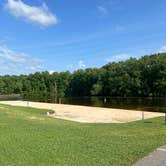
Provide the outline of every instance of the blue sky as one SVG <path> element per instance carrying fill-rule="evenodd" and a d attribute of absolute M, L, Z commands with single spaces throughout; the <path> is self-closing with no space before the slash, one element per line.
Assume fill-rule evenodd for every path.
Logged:
<path fill-rule="evenodd" d="M 166 12 L 165 8 L 166 4 L 166 0 L 81 0 L 32 0 L 0 0 L 0 74 L 26 74 L 44 70 L 53 71 L 63 71 L 68 70 L 72 71 L 80 68 L 99 67 L 109 62 L 115 61 L 124 60 L 130 57 L 134 57 L 138 58 L 146 54 L 150 54 L 156 52 L 162 52 L 166 51 Z"/>

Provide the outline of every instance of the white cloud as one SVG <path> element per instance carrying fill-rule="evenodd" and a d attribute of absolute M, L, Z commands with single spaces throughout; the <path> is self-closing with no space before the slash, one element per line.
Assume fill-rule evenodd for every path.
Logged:
<path fill-rule="evenodd" d="M 73 64 L 71 64 L 66 67 L 69 68 L 71 70 L 75 69 L 74 68 Z"/>
<path fill-rule="evenodd" d="M 78 63 L 79 70 L 80 69 L 82 69 L 86 67 L 86 64 L 85 66 L 84 61 L 80 60 Z"/>
<path fill-rule="evenodd" d="M 48 26 L 59 23 L 57 18 L 56 15 L 52 14 L 49 10 L 46 4 L 42 4 L 44 5 L 38 7 L 34 6 L 31 6 L 26 4 L 20 0 L 8 0 L 6 6 L 5 4 L 5 9 L 9 12 L 16 17 L 24 19 L 26 21 L 37 24 L 43 26 Z"/>
<path fill-rule="evenodd" d="M 49 74 L 53 74 L 55 71 L 54 70 L 50 70 L 49 73 Z"/>
<path fill-rule="evenodd" d="M 159 53 L 165 53 L 166 51 L 166 46 L 162 46 L 159 50 Z"/>
<path fill-rule="evenodd" d="M 0 46 L 0 57 L 8 61 L 12 62 L 25 63 L 27 59 L 26 60 L 27 56 L 25 53 L 19 53 L 19 54 L 11 50 L 6 47 L 2 46 Z"/>
<path fill-rule="evenodd" d="M 97 7 L 99 12 L 103 14 L 107 14 L 108 13 L 108 9 L 104 6 L 101 5 Z"/>
<path fill-rule="evenodd" d="M 98 11 L 102 14 L 105 15 L 110 13 L 111 10 L 112 12 L 115 11 L 120 10 L 122 7 L 122 0 L 106 0 L 102 2 L 101 1 L 100 5 L 97 6 Z"/>
<path fill-rule="evenodd" d="M 4 72 L 8 72 L 20 74 L 25 73 L 29 73 L 37 71 L 40 71 L 42 68 L 41 64 L 42 60 L 40 59 L 30 57 L 28 54 L 23 53 L 19 53 L 12 50 L 5 46 L 0 46 L 0 69 L 6 71 Z"/>
<path fill-rule="evenodd" d="M 112 56 L 105 60 L 108 62 L 117 62 L 126 60 L 132 57 L 134 57 L 129 54 L 118 54 L 113 56 Z"/>

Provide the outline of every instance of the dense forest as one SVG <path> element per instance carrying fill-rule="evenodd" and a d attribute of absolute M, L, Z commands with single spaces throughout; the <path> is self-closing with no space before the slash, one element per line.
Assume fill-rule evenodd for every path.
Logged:
<path fill-rule="evenodd" d="M 149 56 L 145 56 L 139 59 L 131 58 L 125 61 L 120 62 L 116 62 L 110 63 L 100 68 L 89 68 L 84 70 L 80 69 L 72 73 L 68 72 L 69 71 L 59 73 L 55 72 L 51 74 L 48 72 L 37 72 L 33 74 L 28 75 L 12 76 L 7 75 L 3 76 L 0 76 L 0 94 L 3 95 L 15 94 L 19 94 L 25 99 L 36 101 L 54 101 L 58 98 L 69 96 L 75 97 L 90 96 L 102 96 L 125 97 L 129 97 L 166 96 L 166 53 L 161 53 L 155 54 Z"/>

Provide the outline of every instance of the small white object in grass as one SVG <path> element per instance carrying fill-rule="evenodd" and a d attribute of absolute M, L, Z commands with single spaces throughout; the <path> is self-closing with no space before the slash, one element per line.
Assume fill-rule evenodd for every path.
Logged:
<path fill-rule="evenodd" d="M 48 112 L 45 114 L 50 115 L 50 113 Z"/>

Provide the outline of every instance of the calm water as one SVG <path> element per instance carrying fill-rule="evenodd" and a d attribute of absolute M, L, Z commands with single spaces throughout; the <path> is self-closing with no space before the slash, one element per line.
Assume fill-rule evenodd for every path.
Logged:
<path fill-rule="evenodd" d="M 61 103 L 66 104 L 80 105 L 91 106 L 103 107 L 110 108 L 116 108 L 127 109 L 142 110 L 147 111 L 162 112 L 166 112 L 166 98 L 115 98 L 107 97 L 106 99 L 103 97 L 83 97 L 79 98 L 78 97 L 74 98 L 65 98 L 61 99 Z"/>
<path fill-rule="evenodd" d="M 71 98 L 62 98 L 60 102 L 63 104 L 81 105 L 90 106 L 112 108 L 131 109 L 136 110 L 140 110 L 158 112 L 166 112 L 166 98 L 118 98 L 106 97 L 108 98 L 102 97 L 75 97 Z M 19 95 L 1 96 L 0 94 L 0 100 L 22 100 L 22 99 Z M 50 101 L 49 99 L 48 101 Z"/>
<path fill-rule="evenodd" d="M 13 100 L 21 100 L 22 99 L 20 95 L 0 95 L 0 101 L 4 101 Z"/>

